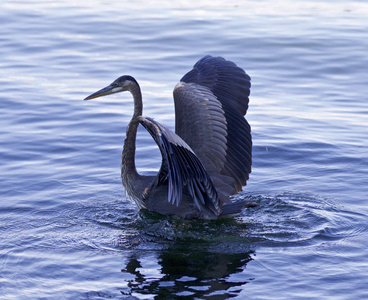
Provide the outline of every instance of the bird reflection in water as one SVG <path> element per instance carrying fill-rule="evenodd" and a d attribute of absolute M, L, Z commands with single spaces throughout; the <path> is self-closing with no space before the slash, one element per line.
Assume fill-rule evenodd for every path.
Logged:
<path fill-rule="evenodd" d="M 207 298 L 213 296 L 217 299 L 225 299 L 237 296 L 243 288 L 241 287 L 253 279 L 242 274 L 242 281 L 231 279 L 231 275 L 243 272 L 248 262 L 252 260 L 252 251 L 241 253 L 235 253 L 231 254 L 208 251 L 200 247 L 194 250 L 187 246 L 182 245 L 182 247 L 175 246 L 172 248 L 161 252 L 158 258 L 158 262 L 161 267 L 160 272 L 163 276 L 160 278 L 153 278 L 144 274 L 145 270 L 141 265 L 139 255 L 135 254 L 129 258 L 125 268 L 121 272 L 127 272 L 134 275 L 135 279 L 130 281 L 128 285 L 130 292 L 122 291 L 122 294 L 136 296 L 142 295 L 151 296 L 155 299 L 174 299 L 180 296 L 186 296 L 192 298 Z"/>

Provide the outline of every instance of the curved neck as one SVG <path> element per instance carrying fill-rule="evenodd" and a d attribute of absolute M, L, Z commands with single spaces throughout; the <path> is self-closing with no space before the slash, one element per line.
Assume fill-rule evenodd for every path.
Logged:
<path fill-rule="evenodd" d="M 138 176 L 135 164 L 136 138 L 139 122 L 137 118 L 142 115 L 143 108 L 141 91 L 138 83 L 128 85 L 128 89 L 132 94 L 134 101 L 134 113 L 132 118 L 127 128 L 122 155 L 121 168 L 121 174 L 123 181 L 124 185 L 128 184 L 128 180 Z"/>
<path fill-rule="evenodd" d="M 134 101 L 134 111 L 133 118 L 131 119 L 137 118 L 137 117 L 142 115 L 143 107 L 142 100 L 142 96 L 140 88 L 137 82 L 134 83 L 129 85 L 128 89 L 131 93 L 133 97 Z"/>

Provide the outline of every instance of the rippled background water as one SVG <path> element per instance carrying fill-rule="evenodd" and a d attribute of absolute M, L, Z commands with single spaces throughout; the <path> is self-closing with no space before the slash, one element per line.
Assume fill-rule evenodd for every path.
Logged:
<path fill-rule="evenodd" d="M 0 2 L 0 237 L 0 297 L 7 299 L 227 299 L 361 299 L 368 298 L 367 186 L 368 180 L 367 146 L 368 44 L 368 5 L 363 1 L 133 1 L 112 1 L 92 0 L 85 4 L 69 1 L 5 1 Z M 131 74 L 141 83 L 145 103 L 144 113 L 174 129 L 172 88 L 197 60 L 206 54 L 221 55 L 243 67 L 252 77 L 251 103 L 247 118 L 253 129 L 254 155 L 253 171 L 247 186 L 234 200 L 247 198 L 260 204 L 257 208 L 247 210 L 235 219 L 211 222 L 182 220 L 142 213 L 126 198 L 120 180 L 120 159 L 125 128 L 132 113 L 131 95 L 121 94 L 88 102 L 82 101 L 86 96 L 124 74 Z M 152 173 L 158 168 L 160 156 L 149 136 L 142 129 L 139 134 L 138 164 L 142 173 Z"/>

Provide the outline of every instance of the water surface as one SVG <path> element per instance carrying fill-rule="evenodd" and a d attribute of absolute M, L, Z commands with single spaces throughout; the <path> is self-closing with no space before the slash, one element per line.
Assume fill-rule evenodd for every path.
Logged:
<path fill-rule="evenodd" d="M 225 4 L 221 1 L 91 1 L 86 4 L 77 4 L 72 1 L 21 1 L 3 1 L 0 5 L 0 160 L 0 256 L 0 297 L 7 299 L 192 299 L 322 299 L 363 299 L 368 297 L 367 187 L 368 172 L 367 153 L 368 111 L 367 107 L 368 81 L 366 74 L 368 42 L 366 38 L 368 5 L 358 1 L 237 1 Z M 87 102 L 81 100 L 125 73 L 134 76 L 142 86 L 145 114 L 174 129 L 173 87 L 198 59 L 207 54 L 223 56 L 237 63 L 252 77 L 252 90 L 247 118 L 253 129 L 253 170 L 247 186 L 234 200 L 249 199 L 260 204 L 233 219 L 216 221 L 188 221 L 141 212 L 128 200 L 121 185 L 119 165 L 125 129 L 133 111 L 130 94 L 120 94 Z M 160 155 L 149 135 L 140 129 L 138 140 L 137 164 L 141 173 L 153 174 L 160 164 Z"/>

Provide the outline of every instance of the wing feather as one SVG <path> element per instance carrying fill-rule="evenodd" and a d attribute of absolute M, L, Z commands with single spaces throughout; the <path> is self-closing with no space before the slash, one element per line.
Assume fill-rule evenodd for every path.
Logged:
<path fill-rule="evenodd" d="M 174 205 L 179 206 L 182 200 L 182 196 L 186 187 L 198 209 L 211 218 L 215 218 L 221 213 L 221 209 L 218 198 L 217 192 L 210 177 L 207 173 L 203 165 L 188 144 L 184 142 L 181 138 L 171 131 L 154 120 L 150 118 L 140 116 L 137 120 L 144 126 L 154 139 L 158 146 L 161 152 L 163 161 L 157 180 L 155 184 L 168 184 L 168 202 Z"/>
<path fill-rule="evenodd" d="M 250 78 L 244 71 L 233 63 L 220 57 L 205 56 L 196 63 L 191 71 L 184 76 L 174 89 L 174 95 L 176 119 L 176 132 L 193 150 L 200 159 L 213 180 L 218 192 L 228 196 L 240 191 L 245 184 L 251 171 L 252 157 L 252 147 L 251 128 L 244 117 L 248 108 L 250 89 Z"/>

